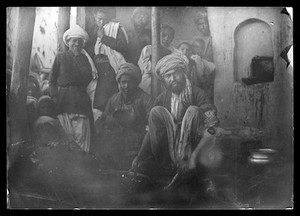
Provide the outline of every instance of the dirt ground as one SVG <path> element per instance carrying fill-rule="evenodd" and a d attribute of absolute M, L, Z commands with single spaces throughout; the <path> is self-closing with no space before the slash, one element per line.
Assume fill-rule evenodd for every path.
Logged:
<path fill-rule="evenodd" d="M 247 151 L 237 148 L 237 144 L 230 139 L 224 139 L 219 143 L 222 143 L 223 160 L 221 166 L 210 170 L 205 176 L 197 175 L 187 178 L 176 188 L 169 190 L 162 190 L 171 180 L 173 176 L 163 173 L 156 177 L 151 177 L 141 174 L 128 171 L 132 161 L 137 152 L 135 148 L 127 148 L 127 152 L 119 151 L 112 157 L 95 154 L 87 154 L 64 145 L 58 145 L 54 147 L 32 145 L 28 143 L 24 143 L 19 146 L 14 160 L 9 162 L 7 175 L 8 191 L 8 208 L 17 209 L 31 208 L 36 209 L 52 208 L 57 209 L 72 209 L 76 208 L 87 209 L 187 209 L 239 209 L 250 208 L 267 209 L 292 207 L 292 200 L 293 188 L 291 163 L 283 156 L 278 156 L 277 160 L 267 165 L 252 165 L 247 160 Z M 110 149 L 106 148 L 106 153 L 112 153 L 115 146 Z"/>

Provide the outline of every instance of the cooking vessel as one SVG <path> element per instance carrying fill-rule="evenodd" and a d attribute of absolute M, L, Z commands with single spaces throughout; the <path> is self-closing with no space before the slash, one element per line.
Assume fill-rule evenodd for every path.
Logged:
<path fill-rule="evenodd" d="M 271 162 L 275 159 L 276 156 L 278 151 L 274 149 L 270 148 L 262 148 L 258 149 L 254 149 L 250 151 L 249 162 L 253 164 L 267 164 Z"/>

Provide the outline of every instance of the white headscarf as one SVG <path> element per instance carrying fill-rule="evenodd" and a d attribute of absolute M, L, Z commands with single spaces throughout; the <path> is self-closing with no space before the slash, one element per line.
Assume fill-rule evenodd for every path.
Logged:
<path fill-rule="evenodd" d="M 94 47 L 94 51 L 96 55 L 101 54 L 107 55 L 109 59 L 109 61 L 115 72 L 117 74 L 119 68 L 121 64 L 125 63 L 126 61 L 123 55 L 117 51 L 102 43 L 99 37 L 98 37 Z M 108 36 L 116 39 L 118 30 L 119 28 L 120 27 L 124 34 L 126 39 L 127 45 L 128 43 L 128 37 L 124 28 L 124 27 L 121 26 L 119 22 L 112 22 L 112 21 L 108 23 L 103 27 L 104 29 L 104 35 L 106 35 Z"/>
<path fill-rule="evenodd" d="M 67 42 L 71 37 L 82 38 L 83 40 L 83 47 L 84 47 L 86 43 L 89 39 L 88 33 L 82 28 L 78 25 L 75 24 L 75 25 L 70 28 L 64 33 L 63 37 L 63 41 L 68 47 L 68 42 Z M 96 68 L 93 62 L 93 61 L 87 52 L 83 49 L 82 49 L 81 53 L 85 55 L 87 57 L 92 69 L 93 74 L 93 78 L 96 79 L 97 79 L 98 75 L 97 75 L 98 73 Z"/>

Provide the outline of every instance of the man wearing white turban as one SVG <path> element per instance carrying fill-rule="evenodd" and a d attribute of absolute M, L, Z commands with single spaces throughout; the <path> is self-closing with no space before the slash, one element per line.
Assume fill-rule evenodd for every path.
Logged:
<path fill-rule="evenodd" d="M 56 55 L 50 74 L 49 81 L 49 86 L 50 96 L 57 104 L 57 108 L 58 118 L 65 132 L 73 143 L 75 142 L 84 152 L 89 152 L 91 135 L 91 131 L 90 122 L 93 122 L 91 103 L 88 95 L 86 89 L 92 78 L 94 69 L 89 58 L 83 49 L 83 47 L 89 38 L 85 30 L 76 25 L 66 31 L 63 36 L 63 41 L 68 46 L 69 50 Z"/>
<path fill-rule="evenodd" d="M 197 157 L 193 156 L 195 149 L 199 150 L 198 146 L 204 133 L 209 127 L 212 131 L 214 127 L 218 125 L 217 110 L 216 108 L 207 97 L 205 92 L 196 86 L 192 86 L 190 81 L 187 76 L 188 68 L 188 60 L 183 56 L 171 54 L 164 57 L 157 63 L 155 71 L 158 78 L 162 81 L 167 90 L 158 96 L 149 115 L 149 131 L 144 138 L 142 146 L 138 155 L 133 162 L 133 169 L 150 175 L 153 174 L 153 170 L 174 170 L 175 167 L 178 172 L 182 170 L 193 170 L 195 167 L 195 160 Z"/>
<path fill-rule="evenodd" d="M 78 25 L 74 25 L 74 26 L 70 28 L 64 33 L 63 38 L 63 42 L 68 46 L 69 46 L 68 44 L 68 40 L 73 37 L 74 38 L 81 38 L 83 41 L 83 47 L 89 39 L 89 37 L 86 31 L 79 26 Z"/>

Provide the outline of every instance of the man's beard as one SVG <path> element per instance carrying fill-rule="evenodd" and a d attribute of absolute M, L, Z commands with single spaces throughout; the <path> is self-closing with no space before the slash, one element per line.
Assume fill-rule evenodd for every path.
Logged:
<path fill-rule="evenodd" d="M 185 83 L 183 82 L 179 82 L 181 83 L 176 83 L 176 85 L 174 85 L 171 83 L 172 84 L 167 84 L 166 87 L 167 89 L 174 93 L 178 94 L 183 91 L 184 87 L 185 87 Z"/>

